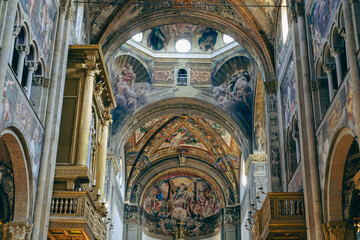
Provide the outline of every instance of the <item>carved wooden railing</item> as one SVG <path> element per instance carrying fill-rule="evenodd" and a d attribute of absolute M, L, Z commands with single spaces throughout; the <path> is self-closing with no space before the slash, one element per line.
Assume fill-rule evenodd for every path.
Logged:
<path fill-rule="evenodd" d="M 102 214 L 99 208 L 95 204 L 91 198 L 88 192 L 82 191 L 54 191 L 51 203 L 50 216 L 50 229 L 51 227 L 51 222 L 56 222 L 57 227 L 61 228 L 62 224 L 60 223 L 64 223 L 63 227 L 68 226 L 72 226 L 68 224 L 83 222 L 83 229 L 90 229 L 91 233 L 86 234 L 92 234 L 95 238 L 100 239 L 105 239 L 106 232 L 106 228 L 102 220 Z M 79 229 L 79 225 L 73 224 L 76 225 Z"/>
<path fill-rule="evenodd" d="M 304 202 L 303 193 L 269 193 L 266 198 L 260 210 L 256 211 L 253 219 L 254 223 L 252 229 L 253 239 L 271 239 L 275 231 L 278 238 L 281 234 L 284 238 L 299 237 L 298 239 L 304 238 L 306 234 L 305 219 Z"/>

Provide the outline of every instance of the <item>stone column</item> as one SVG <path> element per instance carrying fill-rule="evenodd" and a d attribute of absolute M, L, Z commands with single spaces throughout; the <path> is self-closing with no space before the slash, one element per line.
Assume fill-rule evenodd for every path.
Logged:
<path fill-rule="evenodd" d="M 50 172 L 54 172 L 55 167 L 56 151 L 53 155 L 52 149 L 57 143 L 58 136 L 55 132 L 59 132 L 59 125 L 57 117 L 60 118 L 60 115 L 56 108 L 57 103 L 62 102 L 63 91 L 58 98 L 57 95 L 60 90 L 61 85 L 65 83 L 65 78 L 60 71 L 61 67 L 61 58 L 67 58 L 67 51 L 65 56 L 64 53 L 64 45 L 65 36 L 64 31 L 66 12 L 66 6 L 67 4 L 62 1 L 62 3 L 60 8 L 57 26 L 56 36 L 51 74 L 52 84 L 49 91 L 48 102 L 46 109 L 46 114 L 44 138 L 39 175 L 36 197 L 34 215 L 34 228 L 32 236 L 32 240 L 46 239 L 47 234 L 49 209 L 50 200 L 46 199 L 48 192 L 52 192 L 52 182 L 50 190 L 47 186 L 51 180 L 49 180 L 50 176 Z"/>
<path fill-rule="evenodd" d="M 29 53 L 29 47 L 24 45 L 19 45 L 15 48 L 19 51 L 19 57 L 17 65 L 16 74 L 17 72 L 18 81 L 21 83 L 23 71 L 24 66 L 25 62 L 25 58 Z"/>
<path fill-rule="evenodd" d="M 332 72 L 333 71 L 335 67 L 334 64 L 326 64 L 322 66 L 324 71 L 327 75 L 329 91 L 330 102 L 332 100 L 336 93 L 336 88 L 335 90 L 333 82 L 334 83 L 333 79 Z"/>
<path fill-rule="evenodd" d="M 343 49 L 342 48 L 334 47 L 332 48 L 331 49 L 331 53 L 335 60 L 336 67 L 337 79 L 338 87 L 340 87 L 343 77 L 343 72 L 341 60 L 340 56 L 343 51 Z"/>
<path fill-rule="evenodd" d="M 104 117 L 106 118 L 102 127 L 100 142 L 100 144 L 98 150 L 98 160 L 96 178 L 96 184 L 97 182 L 96 191 L 100 189 L 100 195 L 99 200 L 102 202 L 104 198 L 105 194 L 105 175 L 106 169 L 107 151 L 109 132 L 109 126 L 111 119 L 109 112 L 108 111 L 107 116 Z"/>
<path fill-rule="evenodd" d="M 26 85 L 26 95 L 28 99 L 30 99 L 31 91 L 32 84 L 33 74 L 36 70 L 37 68 L 37 63 L 33 62 L 29 62 L 28 64 L 27 62 L 28 72 L 28 73 Z"/>
<path fill-rule="evenodd" d="M 304 191 L 308 232 L 308 239 L 323 240 L 322 223 L 322 211 L 320 193 L 320 189 L 318 171 L 315 138 L 315 132 L 310 85 L 309 61 L 307 39 L 305 20 L 305 15 L 304 4 L 301 2 L 297 2 L 295 11 L 293 13 L 293 26 L 297 33 L 294 31 L 294 54 L 296 74 L 296 83 L 298 88 L 297 95 L 298 102 L 300 106 L 298 109 L 301 142 L 303 146 L 302 153 L 306 152 L 306 157 L 304 157 L 302 162 L 303 166 Z"/>
<path fill-rule="evenodd" d="M 21 30 L 21 28 L 17 26 L 16 25 L 13 29 L 13 35 L 11 45 L 10 44 L 11 48 L 9 50 L 9 55 L 7 56 L 9 63 L 12 58 L 14 49 L 14 47 L 16 38 L 20 32 Z"/>
<path fill-rule="evenodd" d="M 352 14 L 350 5 L 349 0 L 343 0 L 343 13 L 345 24 L 345 41 L 348 61 L 350 70 L 349 70 L 351 78 L 351 82 L 353 94 L 353 110 L 355 118 L 356 123 L 355 128 L 356 134 L 359 138 L 360 134 L 360 78 L 359 73 L 358 62 L 356 56 L 356 52 L 357 54 L 355 43 L 354 28 L 352 20 Z"/>
<path fill-rule="evenodd" d="M 4 18 L 3 23 L 4 28 L 2 32 L 3 33 L 2 38 L 0 56 L 0 92 L 2 92 L 4 85 L 5 78 L 7 69 L 8 69 L 8 61 L 10 52 L 13 47 L 12 42 L 15 18 L 16 14 L 17 5 L 17 1 L 1 1 L 5 4 L 7 4 L 5 14 Z M 2 106 L 0 106 L 0 111 L 2 111 Z"/>
<path fill-rule="evenodd" d="M 94 86 L 96 78 L 96 74 L 101 73 L 96 62 L 96 57 L 93 55 L 88 55 L 85 61 L 82 66 L 86 72 L 85 83 L 84 81 L 83 91 L 82 106 L 80 110 L 80 122 L 78 139 L 77 158 L 77 165 L 87 166 L 88 150 L 89 144 L 89 140 L 91 124 L 91 118 L 92 106 L 94 90 Z"/>

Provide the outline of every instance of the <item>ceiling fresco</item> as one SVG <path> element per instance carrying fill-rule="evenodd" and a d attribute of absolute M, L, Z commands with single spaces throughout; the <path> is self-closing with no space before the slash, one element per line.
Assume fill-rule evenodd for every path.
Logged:
<path fill-rule="evenodd" d="M 150 166 L 155 164 L 161 160 L 175 157 L 177 158 L 182 155 L 207 162 L 216 169 L 224 174 L 232 184 L 236 199 L 238 198 L 237 194 L 241 152 L 239 147 L 236 142 L 228 132 L 216 123 L 210 120 L 194 116 L 180 115 L 171 115 L 158 118 L 146 123 L 137 130 L 129 139 L 125 147 L 126 159 L 126 172 L 128 180 L 128 194 L 130 194 L 136 180 L 141 171 Z"/>
<path fill-rule="evenodd" d="M 221 54 L 213 59 L 190 59 L 185 57 L 181 59 L 175 58 L 162 58 L 164 59 L 153 58 L 128 45 L 124 44 L 120 49 L 109 68 L 117 106 L 113 111 L 114 124 L 112 129 L 113 135 L 116 135 L 120 126 L 137 110 L 150 103 L 160 101 L 165 98 L 184 97 L 198 98 L 223 109 L 233 116 L 237 118 L 248 138 L 252 138 L 250 129 L 252 124 L 251 120 L 253 109 L 254 91 L 257 73 L 259 72 L 258 68 L 251 56 L 241 46 L 237 45 L 228 52 Z M 181 85 L 177 84 L 178 75 L 178 69 L 184 69 L 187 73 L 187 81 L 185 85 Z"/>
<path fill-rule="evenodd" d="M 178 24 L 165 25 L 146 30 L 139 34 L 137 40 L 135 37 L 128 40 L 126 44 L 136 47 L 140 47 L 149 50 L 151 54 L 156 54 L 157 52 L 166 53 L 176 53 L 176 43 L 182 39 L 189 41 L 190 45 L 189 53 L 207 54 L 211 56 L 211 54 L 227 46 L 236 44 L 234 41 L 226 42 L 224 40 L 224 35 L 212 28 L 200 25 L 180 23 Z"/>

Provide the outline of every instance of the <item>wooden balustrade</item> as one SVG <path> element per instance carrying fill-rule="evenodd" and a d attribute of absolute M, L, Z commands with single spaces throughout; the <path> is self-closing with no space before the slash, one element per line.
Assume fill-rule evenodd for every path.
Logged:
<path fill-rule="evenodd" d="M 254 240 L 263 239 L 277 239 L 283 237 L 287 239 L 306 239 L 306 229 L 304 205 L 303 193 L 269 193 L 264 202 L 261 209 L 256 212 L 253 218 L 254 222 L 252 230 L 253 238 Z"/>
<path fill-rule="evenodd" d="M 55 191 L 52 198 L 50 212 L 49 239 L 57 239 L 62 235 L 66 235 L 79 234 L 79 231 L 87 239 L 105 239 L 106 232 L 106 228 L 102 220 L 102 212 L 100 208 L 96 206 L 95 202 L 91 198 L 88 192 L 84 191 Z"/>

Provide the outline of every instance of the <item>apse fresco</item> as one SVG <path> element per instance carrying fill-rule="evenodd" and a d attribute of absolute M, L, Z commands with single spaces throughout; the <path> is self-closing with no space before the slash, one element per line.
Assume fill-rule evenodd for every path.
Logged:
<path fill-rule="evenodd" d="M 314 64 L 321 51 L 320 46 L 321 48 L 322 39 L 326 37 L 327 33 L 328 33 L 335 16 L 337 14 L 337 10 L 341 1 L 339 0 L 323 0 L 319 1 L 314 1 L 314 5 L 313 5 L 307 18 L 309 24 L 312 41 L 311 40 L 312 46 L 313 60 Z"/>
<path fill-rule="evenodd" d="M 16 127 L 24 137 L 28 148 L 32 166 L 31 167 L 33 179 L 37 182 L 40 164 L 43 141 L 44 131 L 42 126 L 29 103 L 23 94 L 21 94 L 21 89 L 16 79 L 13 78 L 13 75 L 8 72 L 5 79 L 3 94 L 0 110 L 0 132 L 9 127 Z M 9 109 L 17 109 L 13 111 Z"/>
<path fill-rule="evenodd" d="M 156 118 L 149 121 L 144 124 L 139 128 L 135 131 L 135 136 L 136 142 L 140 142 L 139 141 L 144 135 L 148 133 L 151 128 L 158 122 L 164 118 Z"/>
<path fill-rule="evenodd" d="M 290 61 L 281 85 L 281 94 L 283 110 L 284 118 L 284 124 L 285 128 L 288 126 L 291 121 L 291 117 L 294 115 L 297 104 L 296 99 L 296 89 L 295 82 L 294 65 L 294 61 L 292 60 Z"/>
<path fill-rule="evenodd" d="M 54 30 L 53 25 L 56 14 L 56 7 L 52 0 L 20 0 L 21 3 L 29 18 L 35 36 L 39 43 L 41 52 L 42 52 L 44 57 L 48 62 L 49 58 L 52 45 L 53 31 Z"/>
<path fill-rule="evenodd" d="M 339 90 L 340 92 L 337 98 L 334 99 L 332 103 L 332 108 L 328 117 L 326 121 L 323 121 L 317 130 L 316 138 L 317 140 L 319 173 L 322 188 L 324 187 L 325 173 L 326 166 L 329 156 L 329 150 L 332 143 L 337 133 L 340 129 L 344 127 L 348 127 L 354 131 L 355 121 L 353 110 L 353 92 L 351 84 L 349 78 L 346 83 L 347 84 L 342 85 L 342 89 Z"/>
<path fill-rule="evenodd" d="M 206 180 L 194 174 L 184 172 L 182 173 L 170 173 L 156 180 L 154 184 L 150 186 L 148 191 L 143 200 L 143 207 L 146 213 L 145 216 L 148 220 L 156 222 L 152 231 L 158 233 L 165 235 L 170 235 L 180 223 L 187 228 L 188 236 L 197 236 L 210 233 L 215 229 L 209 230 L 205 224 L 211 222 L 215 224 L 220 215 L 220 211 L 222 207 L 215 190 Z"/>
<path fill-rule="evenodd" d="M 223 127 L 215 122 L 208 119 L 205 119 L 205 121 L 209 123 L 212 128 L 221 136 L 226 144 L 230 147 L 230 142 L 232 137 L 231 136 Z"/>

